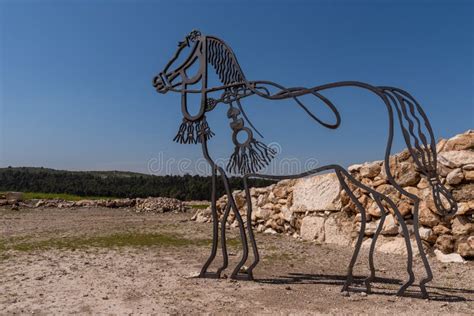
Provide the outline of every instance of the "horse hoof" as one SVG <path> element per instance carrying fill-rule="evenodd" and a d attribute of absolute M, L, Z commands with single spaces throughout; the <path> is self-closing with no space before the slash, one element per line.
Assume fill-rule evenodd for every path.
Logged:
<path fill-rule="evenodd" d="M 420 283 L 420 287 L 421 293 L 423 299 L 428 299 L 429 297 L 429 295 L 426 289 L 425 285 L 422 280 Z"/>
<path fill-rule="evenodd" d="M 397 293 L 397 296 L 403 296 L 406 289 L 412 285 L 414 283 L 415 279 L 414 275 L 412 274 L 410 274 L 409 280 L 404 284 L 402 286 Z"/>
<path fill-rule="evenodd" d="M 345 282 L 341 290 L 341 292 L 348 292 L 349 290 L 350 283 L 346 282 Z"/>
<path fill-rule="evenodd" d="M 201 274 L 200 272 L 199 278 L 204 278 L 215 279 L 219 279 L 220 277 L 220 273 L 216 272 L 202 272 Z"/>
<path fill-rule="evenodd" d="M 366 289 L 366 293 L 369 294 L 371 294 L 372 293 L 371 288 L 371 283 L 373 280 L 373 278 L 368 278 L 364 280 L 365 285 Z"/>
<path fill-rule="evenodd" d="M 238 273 L 234 275 L 231 275 L 231 279 L 236 280 L 249 281 L 253 281 L 253 277 L 252 273 Z"/>

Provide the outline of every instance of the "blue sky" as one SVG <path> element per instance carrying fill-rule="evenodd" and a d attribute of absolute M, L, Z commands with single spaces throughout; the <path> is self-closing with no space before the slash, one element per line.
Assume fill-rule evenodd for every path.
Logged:
<path fill-rule="evenodd" d="M 172 141 L 181 121 L 178 95 L 158 95 L 151 85 L 151 78 L 161 70 L 176 49 L 176 44 L 194 28 L 222 38 L 233 48 L 248 80 L 272 80 L 288 86 L 312 86 L 335 81 L 358 80 L 377 85 L 391 85 L 410 91 L 424 107 L 431 120 L 437 138 L 448 137 L 474 127 L 473 68 L 473 4 L 469 1 L 202 1 L 197 6 L 196 1 L 52 1 L 0 0 L 0 166 L 38 166 L 76 170 L 129 170 L 141 172 L 166 173 L 198 172 L 201 154 L 199 146 L 177 144 Z M 314 157 L 319 165 L 329 163 L 349 164 L 382 158 L 387 134 L 387 115 L 383 105 L 373 95 L 354 89 L 342 89 L 326 94 L 341 111 L 342 125 L 339 131 L 328 130 L 316 124 L 291 102 L 269 102 L 256 98 L 244 100 L 243 105 L 254 123 L 264 135 L 266 144 L 277 142 L 281 148 L 279 159 L 305 162 Z M 224 108 L 207 115 L 211 128 L 219 135 L 209 144 L 214 158 L 227 158 L 232 153 L 231 132 Z M 398 132 L 394 151 L 402 149 L 405 145 Z M 323 117 L 330 117 L 317 104 L 313 110 Z"/>

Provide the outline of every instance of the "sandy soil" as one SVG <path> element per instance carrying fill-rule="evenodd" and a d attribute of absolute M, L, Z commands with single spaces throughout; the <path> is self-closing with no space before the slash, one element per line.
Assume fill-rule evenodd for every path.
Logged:
<path fill-rule="evenodd" d="M 210 237 L 211 225 L 188 221 L 192 214 L 138 214 L 124 209 L 40 209 L 18 211 L 0 210 L 0 229 L 4 248 L 0 261 L 0 314 L 63 314 L 68 313 L 95 314 L 192 314 L 201 313 L 222 314 L 226 313 L 279 314 L 357 313 L 370 314 L 472 314 L 474 306 L 474 263 L 458 264 L 443 264 L 430 259 L 436 279 L 429 284 L 430 300 L 418 298 L 419 287 L 412 287 L 407 297 L 395 297 L 396 290 L 406 278 L 405 257 L 377 254 L 376 263 L 380 279 L 389 283 L 374 283 L 374 295 L 364 295 L 362 286 L 355 286 L 349 296 L 342 295 L 340 291 L 345 278 L 346 267 L 352 253 L 352 248 L 334 247 L 299 241 L 291 237 L 256 234 L 263 259 L 255 271 L 256 282 L 227 280 L 199 279 L 194 277 L 209 254 L 209 245 L 204 241 Z M 158 233 L 167 236 L 178 236 L 182 242 L 177 243 L 163 241 L 144 247 L 137 245 L 121 247 L 102 246 L 63 248 L 52 243 L 51 250 L 44 247 L 52 240 L 79 240 L 127 232 L 149 234 Z M 364 252 L 356 268 L 356 274 L 361 278 L 368 273 L 366 256 Z M 234 245 L 231 251 L 231 268 L 240 257 L 240 248 Z M 421 262 L 418 258 L 415 264 L 417 276 L 423 276 Z M 13 247 L 19 245 L 43 245 L 38 249 L 27 247 Z M 232 228 L 227 235 L 234 239 L 238 231 Z"/>

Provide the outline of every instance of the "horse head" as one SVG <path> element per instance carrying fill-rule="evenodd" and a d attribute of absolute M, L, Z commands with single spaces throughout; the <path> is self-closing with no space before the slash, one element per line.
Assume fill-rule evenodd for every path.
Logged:
<path fill-rule="evenodd" d="M 166 94 L 169 91 L 176 92 L 181 94 L 181 106 L 183 115 L 186 120 L 193 122 L 201 120 L 205 111 L 207 102 L 206 95 L 207 86 L 206 73 L 205 38 L 198 30 L 193 30 L 190 34 L 185 37 L 184 40 L 179 42 L 177 50 L 161 72 L 153 78 L 153 85 L 158 93 Z M 189 113 L 187 101 L 187 93 L 202 93 L 200 108 L 197 114 L 193 115 Z M 193 74 L 191 68 L 197 63 L 199 68 Z M 188 88 L 201 82 L 201 86 L 196 89 L 195 87 Z"/>
<path fill-rule="evenodd" d="M 199 31 L 194 30 L 183 39 L 185 40 L 178 42 L 178 47 L 176 51 L 164 68 L 158 75 L 153 78 L 153 85 L 157 92 L 165 94 L 169 91 L 180 92 L 182 91 L 184 85 L 194 84 L 201 79 L 203 72 L 202 66 L 197 73 L 190 77 L 186 71 L 197 62 L 203 63 L 199 59 L 202 53 L 202 41 L 200 40 L 201 34 Z M 183 61 L 182 56 L 186 56 Z"/>

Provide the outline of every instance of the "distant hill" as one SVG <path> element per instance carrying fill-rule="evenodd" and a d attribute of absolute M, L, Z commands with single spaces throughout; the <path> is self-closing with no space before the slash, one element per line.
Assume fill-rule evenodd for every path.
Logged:
<path fill-rule="evenodd" d="M 48 168 L 40 167 L 8 167 L 6 168 L 0 168 L 0 172 L 3 172 L 5 170 L 11 170 L 9 171 L 15 170 L 27 172 L 34 174 L 35 173 L 48 172 L 54 174 L 63 173 L 68 172 L 66 173 L 79 174 L 87 174 L 94 175 L 106 178 L 107 177 L 134 177 L 138 176 L 149 177 L 153 177 L 153 175 L 146 174 L 128 171 L 119 171 L 115 170 L 111 171 L 78 171 L 60 170 Z"/>
<path fill-rule="evenodd" d="M 183 200 L 209 200 L 211 189 L 211 177 L 185 175 L 181 176 L 159 176 L 123 171 L 74 171 L 60 170 L 38 167 L 9 167 L 0 169 L 0 191 L 12 191 L 72 194 L 82 196 L 136 197 L 160 196 L 177 198 Z M 249 184 L 253 187 L 260 187 L 270 185 L 272 181 L 252 178 Z M 244 184 L 241 177 L 230 177 L 232 189 L 242 189 Z M 218 180 L 218 197 L 225 193 L 222 183 Z"/>

